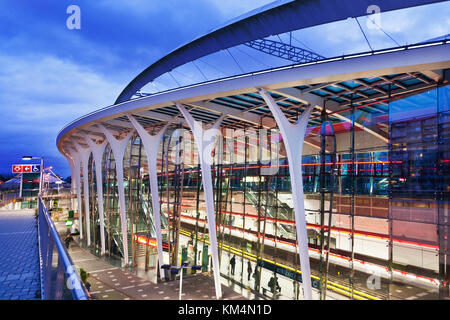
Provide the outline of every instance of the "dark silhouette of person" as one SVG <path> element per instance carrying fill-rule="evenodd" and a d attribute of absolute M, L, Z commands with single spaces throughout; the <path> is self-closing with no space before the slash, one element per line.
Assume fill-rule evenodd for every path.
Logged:
<path fill-rule="evenodd" d="M 248 281 L 250 281 L 250 279 L 252 272 L 252 266 L 249 260 L 248 262 L 247 270 L 248 272 Z"/>
<path fill-rule="evenodd" d="M 272 276 L 269 281 L 268 285 L 269 287 L 271 292 L 274 293 L 277 291 L 281 291 L 281 287 L 280 287 L 276 277 Z"/>
<path fill-rule="evenodd" d="M 68 250 L 70 246 L 70 242 L 73 241 L 73 238 L 71 234 L 70 233 L 66 236 L 65 241 L 66 250 L 67 248 Z"/>
<path fill-rule="evenodd" d="M 254 285 L 254 289 L 257 290 L 258 284 L 258 279 L 259 273 L 257 268 L 255 268 L 255 272 L 254 272 L 252 277 L 255 279 Z"/>
<path fill-rule="evenodd" d="M 235 271 L 235 263 L 236 265 L 235 255 L 233 255 L 233 256 L 230 260 L 231 271 L 231 275 L 234 275 Z"/>

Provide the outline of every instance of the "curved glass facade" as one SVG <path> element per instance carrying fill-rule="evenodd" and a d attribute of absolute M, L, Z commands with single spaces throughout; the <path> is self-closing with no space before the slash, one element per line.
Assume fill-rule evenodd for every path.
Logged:
<path fill-rule="evenodd" d="M 445 86 L 380 104 L 346 108 L 339 113 L 352 121 L 333 124 L 333 130 L 324 124 L 328 120 L 323 117 L 310 122 L 303 152 L 303 182 L 313 285 L 322 299 L 326 296 L 343 295 L 355 299 L 405 299 L 405 292 L 420 296 L 443 297 L 448 295 L 448 253 L 450 154 L 450 87 Z M 302 295 L 299 284 L 301 277 L 296 241 L 295 225 L 288 164 L 284 145 L 277 128 L 265 130 L 255 127 L 236 129 L 223 127 L 215 143 L 212 171 L 219 251 L 222 277 L 229 283 L 275 299 L 299 299 Z M 204 272 L 210 268 L 205 207 L 197 150 L 191 132 L 173 124 L 166 133 L 159 147 L 158 160 L 158 180 L 165 258 L 169 264 L 177 265 L 181 260 L 203 265 Z M 136 133 L 129 141 L 124 158 L 124 183 L 126 203 L 129 257 L 124 257 L 135 266 L 145 244 L 153 250 L 155 235 L 146 154 L 140 138 Z M 106 247 L 107 255 L 123 258 L 123 248 L 115 160 L 108 144 L 102 162 Z M 95 165 L 91 159 L 89 163 L 91 242 L 98 252 L 100 247 L 100 227 L 96 197 Z M 271 293 L 274 276 L 282 291 Z M 229 262 L 234 255 L 236 264 L 232 267 Z"/>

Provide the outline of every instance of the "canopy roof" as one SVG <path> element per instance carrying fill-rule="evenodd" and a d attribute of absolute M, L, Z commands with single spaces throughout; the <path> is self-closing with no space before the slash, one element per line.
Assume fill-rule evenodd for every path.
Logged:
<path fill-rule="evenodd" d="M 274 35 L 346 19 L 350 17 L 360 17 L 368 14 L 368 8 L 373 7 L 373 0 L 300 0 L 296 1 L 288 0 L 280 0 L 259 8 L 232 20 L 225 24 L 211 31 L 176 49 L 149 66 L 128 84 L 116 100 L 116 104 L 129 100 L 137 92 L 147 84 L 159 76 L 187 63 L 210 54 L 252 41 Z M 439 2 L 442 0 L 383 0 L 380 10 L 384 12 Z"/>

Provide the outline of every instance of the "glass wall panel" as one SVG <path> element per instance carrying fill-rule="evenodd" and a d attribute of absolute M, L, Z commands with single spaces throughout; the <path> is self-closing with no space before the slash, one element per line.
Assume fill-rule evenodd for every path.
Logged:
<path fill-rule="evenodd" d="M 403 299 L 404 286 L 437 298 L 436 278 L 440 283 L 440 298 L 448 294 L 448 247 L 450 175 L 450 89 L 446 86 L 416 94 L 377 103 L 359 101 L 354 97 L 349 97 L 349 103 L 325 117 L 316 116 L 311 120 L 304 150 L 302 170 L 305 196 L 305 206 L 312 278 L 315 298 L 325 291 L 325 277 L 328 282 L 327 297 L 338 294 L 337 287 L 352 299 Z M 261 133 L 259 127 L 223 128 L 213 151 L 212 173 L 221 276 L 241 291 L 276 299 L 302 299 L 301 280 L 289 168 L 284 145 L 277 130 Z M 210 247 L 201 171 L 198 162 L 198 151 L 190 131 L 173 124 L 165 134 L 159 148 L 157 168 L 165 263 L 176 265 L 185 260 L 202 266 L 203 271 L 211 271 Z M 129 142 L 124 158 L 125 189 L 130 253 L 134 263 L 139 260 L 142 248 L 135 242 L 135 235 L 155 239 L 146 154 L 139 138 L 136 134 Z M 114 157 L 107 145 L 102 164 L 107 253 L 118 258 L 122 255 L 121 231 Z M 92 228 L 91 233 L 95 246 L 99 246 L 98 211 L 95 200 L 96 192 L 95 166 L 90 159 L 90 183 Z M 271 165 L 278 169 L 268 175 L 265 171 Z M 428 283 L 428 289 L 423 288 L 422 283 Z"/>

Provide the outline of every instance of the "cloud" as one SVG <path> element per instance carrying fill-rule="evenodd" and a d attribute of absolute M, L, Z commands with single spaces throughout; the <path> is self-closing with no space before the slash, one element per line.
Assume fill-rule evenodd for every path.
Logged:
<path fill-rule="evenodd" d="M 150 1 L 138 0 L 121 2 L 109 0 L 95 1 L 81 0 L 77 2 L 81 9 L 81 30 L 68 30 L 65 23 L 68 16 L 65 9 L 73 2 L 66 0 L 41 0 L 37 3 L 22 0 L 7 3 L 0 2 L 0 102 L 3 122 L 0 128 L 1 157 L 0 162 L 0 172 L 8 172 L 13 161 L 19 160 L 22 154 L 41 155 L 54 162 L 53 166 L 67 174 L 69 169 L 55 147 L 55 139 L 60 129 L 68 123 L 85 114 L 111 104 L 128 82 L 146 67 L 173 49 L 231 18 L 269 1 L 228 2 L 204 0 L 186 0 Z"/>
<path fill-rule="evenodd" d="M 123 84 L 112 81 L 88 67 L 74 63 L 73 61 L 61 59 L 53 56 L 44 56 L 34 55 L 17 57 L 11 56 L 0 56 L 0 89 L 0 107 L 4 121 L 0 127 L 0 136 L 2 155 L 10 155 L 20 153 L 43 155 L 47 158 L 55 158 L 59 157 L 55 144 L 55 138 L 62 127 L 76 118 L 110 104 L 121 90 Z M 2 171 L 9 170 L 8 158 L 3 156 L 1 164 Z M 60 168 L 66 172 L 65 168 Z"/>

